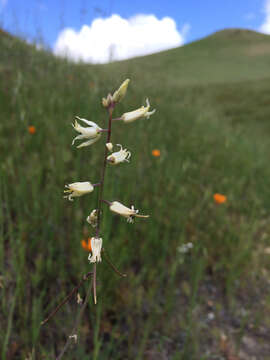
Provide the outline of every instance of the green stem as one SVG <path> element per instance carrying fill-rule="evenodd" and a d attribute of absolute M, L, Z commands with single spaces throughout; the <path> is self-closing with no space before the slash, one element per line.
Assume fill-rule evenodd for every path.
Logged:
<path fill-rule="evenodd" d="M 105 175 L 107 162 L 108 150 L 105 143 L 104 159 L 101 171 L 101 173 L 99 191 L 98 199 L 97 214 L 97 220 L 96 237 L 99 237 L 100 234 L 101 216 L 102 201 L 105 178 Z M 109 143 L 111 138 L 112 116 L 113 111 L 115 104 L 113 103 L 108 107 L 109 119 L 107 138 L 106 143 Z M 93 287 L 94 299 L 95 305 L 97 301 L 96 292 L 96 262 L 93 269 L 94 273 L 93 280 Z"/>
<path fill-rule="evenodd" d="M 100 183 L 99 189 L 98 202 L 97 215 L 98 213 L 97 226 L 96 233 L 96 237 L 99 237 L 100 232 L 101 216 L 102 201 L 105 178 L 105 175 L 107 163 L 108 150 L 105 144 L 104 158 L 102 167 L 101 171 L 101 175 L 99 185 Z M 115 105 L 112 103 L 108 109 L 109 117 L 109 122 L 108 127 L 107 138 L 106 143 L 110 143 L 111 136 L 112 122 L 112 115 L 114 108 Z"/>

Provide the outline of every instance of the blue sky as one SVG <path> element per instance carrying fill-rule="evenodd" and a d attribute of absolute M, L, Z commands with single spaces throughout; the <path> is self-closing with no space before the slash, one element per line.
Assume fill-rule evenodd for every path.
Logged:
<path fill-rule="evenodd" d="M 19 34 L 30 40 L 42 40 L 48 46 L 53 49 L 60 34 L 66 27 L 72 29 L 75 33 L 64 34 L 59 49 L 70 42 L 70 36 L 74 38 L 74 43 L 80 41 L 83 48 L 82 38 L 79 33 L 83 25 L 91 26 L 92 22 L 97 18 L 109 19 L 113 13 L 120 16 L 114 21 L 118 22 L 133 17 L 139 14 L 154 15 L 155 19 L 147 17 L 140 18 L 139 22 L 150 21 L 153 26 L 158 26 L 158 22 L 167 17 L 174 20 L 179 36 L 173 31 L 173 24 L 166 24 L 161 23 L 160 32 L 155 30 L 151 33 L 154 41 L 159 36 L 162 44 L 157 44 L 153 51 L 165 48 L 166 32 L 168 34 L 167 38 L 175 37 L 167 47 L 172 47 L 198 39 L 220 29 L 233 27 L 260 30 L 263 24 L 266 33 L 270 22 L 270 0 L 228 0 L 224 1 L 210 0 L 188 0 L 184 1 L 168 0 L 136 0 L 132 1 L 122 0 L 104 0 L 100 1 L 78 0 L 0 0 L 0 26 L 14 34 Z M 134 52 L 118 53 L 119 45 L 114 38 L 115 53 L 120 57 L 131 57 L 151 47 L 149 43 L 151 39 L 149 34 L 148 42 Z M 91 36 L 97 36 L 97 31 L 107 31 L 106 37 L 110 37 L 112 22 L 103 22 Z M 130 23 L 119 27 L 119 31 L 115 36 L 129 28 Z M 134 32 L 130 36 L 137 31 L 137 27 L 133 27 Z M 127 39 L 121 43 L 122 49 Z M 146 33 L 152 27 L 145 28 Z M 104 41 L 104 33 L 100 41 Z M 144 42 L 140 38 L 138 42 Z M 100 48 L 100 52 L 106 50 Z M 75 40 L 74 34 L 77 36 Z"/>

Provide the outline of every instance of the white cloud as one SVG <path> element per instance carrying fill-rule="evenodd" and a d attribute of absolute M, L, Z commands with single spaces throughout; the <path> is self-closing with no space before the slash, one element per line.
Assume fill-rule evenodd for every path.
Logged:
<path fill-rule="evenodd" d="M 81 61 L 95 63 L 106 63 L 113 60 L 120 60 L 127 59 L 132 57 L 145 55 L 172 48 L 182 45 L 184 43 L 185 37 L 190 28 L 190 24 L 185 24 L 180 32 L 177 29 L 175 21 L 169 17 L 165 17 L 159 20 L 153 15 L 137 15 L 127 19 L 123 18 L 115 14 L 107 18 L 98 18 L 94 20 L 90 26 L 84 25 L 78 32 L 71 28 L 67 28 L 61 31 L 54 46 L 54 54 L 67 57 L 75 61 Z"/>
<path fill-rule="evenodd" d="M 260 31 L 267 34 L 270 34 L 270 0 L 266 0 L 264 8 L 265 17 L 264 22 L 260 27 L 259 30 Z"/>

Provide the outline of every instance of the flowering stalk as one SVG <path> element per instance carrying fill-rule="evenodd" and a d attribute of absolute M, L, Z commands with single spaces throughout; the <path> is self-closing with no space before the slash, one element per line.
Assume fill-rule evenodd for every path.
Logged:
<path fill-rule="evenodd" d="M 105 145 L 104 158 L 103 163 L 101 171 L 100 184 L 98 197 L 97 214 L 96 236 L 98 239 L 100 232 L 101 217 L 102 199 L 104 186 L 105 176 L 107 162 L 108 150 L 108 149 Z M 111 135 L 112 115 L 114 107 L 114 103 L 112 101 L 108 107 L 109 119 L 109 121 L 107 135 L 107 139 L 106 143 L 110 143 Z M 93 276 L 93 289 L 94 301 L 95 305 L 97 303 L 96 290 L 96 263 L 94 263 Z"/>
<path fill-rule="evenodd" d="M 76 318 L 72 333 L 68 338 L 64 347 L 57 360 L 61 359 L 68 347 L 72 338 L 77 336 L 76 332 L 83 312 L 89 300 L 92 288 L 95 305 L 97 303 L 96 288 L 96 284 L 97 262 L 101 262 L 101 254 L 113 270 L 120 276 L 125 277 L 126 275 L 117 270 L 107 255 L 103 246 L 103 240 L 101 236 L 101 216 L 103 203 L 107 204 L 112 212 L 125 218 L 129 223 L 133 223 L 135 218 L 146 218 L 150 216 L 138 214 L 139 210 L 135 210 L 134 206 L 128 207 L 117 201 L 111 202 L 103 198 L 105 178 L 107 164 L 116 165 L 129 161 L 131 154 L 127 149 L 123 149 L 122 145 L 117 144 L 121 149 L 108 156 L 109 151 L 111 152 L 113 148 L 111 141 L 112 125 L 112 120 L 121 120 L 125 123 L 130 123 L 140 118 L 144 118 L 148 119 L 156 110 L 150 111 L 150 102 L 146 99 L 146 105 L 136 110 L 125 113 L 119 118 L 113 119 L 112 116 L 116 104 L 124 98 L 128 87 L 129 79 L 126 79 L 122 84 L 112 95 L 108 93 L 107 98 L 102 99 L 103 106 L 107 109 L 108 115 L 108 122 L 107 129 L 103 129 L 94 122 L 81 118 L 77 116 L 73 126 L 74 130 L 81 134 L 75 137 L 72 144 L 79 139 L 84 141 L 76 147 L 79 148 L 90 146 L 100 139 L 103 133 L 107 133 L 103 160 L 101 168 L 100 179 L 98 183 L 94 184 L 90 181 L 76 182 L 66 185 L 65 198 L 72 201 L 75 198 L 91 193 L 96 186 L 99 189 L 97 205 L 96 209 L 92 210 L 86 220 L 95 230 L 95 236 L 88 239 L 88 243 L 82 240 L 82 245 L 85 250 L 89 252 L 88 261 L 93 264 L 93 272 L 86 274 L 83 279 L 46 319 L 42 324 L 44 324 L 63 306 L 78 289 L 81 286 L 82 282 L 92 275 L 92 280 L 88 287 L 87 294 L 85 298 L 84 303 Z M 89 126 L 82 126 L 78 121 L 87 125 Z"/>

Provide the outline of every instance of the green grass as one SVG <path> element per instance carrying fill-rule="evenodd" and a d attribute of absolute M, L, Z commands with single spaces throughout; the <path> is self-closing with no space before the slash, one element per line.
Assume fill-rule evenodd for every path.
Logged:
<path fill-rule="evenodd" d="M 70 125 L 76 115 L 87 118 L 102 126 L 106 125 L 106 113 L 101 105 L 101 98 L 116 89 L 126 77 L 131 79 L 127 95 L 116 110 L 116 115 L 137 108 L 149 97 L 151 105 L 158 110 L 149 120 L 139 120 L 129 125 L 114 122 L 112 142 L 121 144 L 132 152 L 131 163 L 108 168 L 104 198 L 134 205 L 143 213 L 152 215 L 148 220 L 139 220 L 132 226 L 104 208 L 102 230 L 106 250 L 119 269 L 129 275 L 126 279 L 118 278 L 104 262 L 98 266 L 98 306 L 90 303 L 83 318 L 78 345 L 71 347 L 65 359 L 107 359 L 151 359 L 162 353 L 170 359 L 205 359 L 208 345 L 201 335 L 209 331 L 206 338 L 214 339 L 215 335 L 210 323 L 204 322 L 207 311 L 204 306 L 210 295 L 203 289 L 209 282 L 221 294 L 214 303 L 216 315 L 227 305 L 236 319 L 238 309 L 245 304 L 250 308 L 250 321 L 258 328 L 265 324 L 263 312 L 269 313 L 269 298 L 263 308 L 252 313 L 257 302 L 247 303 L 263 285 L 269 271 L 268 258 L 264 251 L 269 245 L 269 144 L 270 116 L 269 37 L 251 32 L 225 31 L 180 48 L 158 54 L 103 66 L 75 65 L 55 58 L 5 34 L 0 33 L 0 155 L 0 272 L 3 285 L 0 289 L 0 346 L 2 359 L 24 359 L 32 352 L 37 360 L 53 358 L 62 348 L 79 309 L 75 297 L 43 328 L 39 324 L 90 268 L 86 254 L 80 246 L 80 240 L 92 232 L 84 218 L 96 207 L 97 192 L 90 194 L 71 203 L 62 198 L 63 185 L 77 181 L 98 182 L 105 138 L 88 148 L 78 150 L 70 145 L 75 133 Z M 194 248 L 184 256 L 178 251 L 179 245 L 192 241 Z M 227 195 L 227 203 L 219 205 L 214 203 L 213 194 L 218 192 Z M 242 337 L 247 321 L 246 317 L 237 328 Z M 156 148 L 161 150 L 161 158 L 154 158 L 150 152 Z M 266 51 L 263 55 L 251 52 L 260 45 Z M 36 126 L 36 134 L 28 134 L 28 125 Z M 247 294 L 245 300 L 239 301 L 239 293 Z M 79 293 L 85 296 L 86 284 Z"/>

